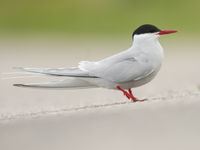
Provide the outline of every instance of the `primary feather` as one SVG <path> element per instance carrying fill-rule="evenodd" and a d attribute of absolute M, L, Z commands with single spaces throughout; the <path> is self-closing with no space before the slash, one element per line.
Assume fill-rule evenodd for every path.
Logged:
<path fill-rule="evenodd" d="M 86 81 L 80 79 L 76 79 L 70 78 L 68 79 L 57 81 L 42 83 L 38 83 L 22 84 L 14 84 L 14 86 L 23 87 L 40 88 L 59 89 L 66 89 L 83 88 L 93 88 L 97 86 L 93 85 L 90 83 Z"/>
<path fill-rule="evenodd" d="M 14 68 L 18 70 L 25 71 L 34 73 L 47 74 L 45 75 L 60 76 L 76 77 L 96 77 L 94 76 L 89 76 L 88 72 L 82 70 L 78 68 L 61 68 L 57 69 L 45 68 L 47 69 L 39 68 L 26 68 L 20 67 L 16 67 Z"/>

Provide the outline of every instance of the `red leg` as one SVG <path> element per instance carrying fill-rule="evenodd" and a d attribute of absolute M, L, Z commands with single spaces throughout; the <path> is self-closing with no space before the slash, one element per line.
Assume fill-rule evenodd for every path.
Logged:
<path fill-rule="evenodd" d="M 146 100 L 139 100 L 135 97 L 133 95 L 131 89 L 127 90 L 130 92 L 128 92 L 124 90 L 119 86 L 116 87 L 116 88 L 124 93 L 124 94 L 129 100 L 130 98 L 134 101 L 132 102 L 136 102 L 141 101 L 139 102 L 144 101 Z"/>
<path fill-rule="evenodd" d="M 131 89 L 128 90 L 132 100 L 135 102 L 142 101 L 146 101 L 144 100 L 139 100 L 135 97 L 133 95 Z"/>
<path fill-rule="evenodd" d="M 126 91 L 121 88 L 119 87 L 121 86 L 117 86 L 116 88 L 124 93 L 124 94 L 128 99 L 132 98 L 130 94 Z"/>

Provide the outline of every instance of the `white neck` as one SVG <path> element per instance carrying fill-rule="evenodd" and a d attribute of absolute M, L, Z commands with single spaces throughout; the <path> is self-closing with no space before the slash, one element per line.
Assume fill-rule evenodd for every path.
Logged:
<path fill-rule="evenodd" d="M 158 40 L 159 37 L 160 36 L 154 33 L 148 33 L 146 34 L 134 35 L 132 47 L 131 48 L 139 52 L 142 52 L 148 54 L 149 57 L 153 57 L 152 58 L 157 60 L 158 61 L 162 61 L 162 60 L 164 56 L 163 49 Z"/>

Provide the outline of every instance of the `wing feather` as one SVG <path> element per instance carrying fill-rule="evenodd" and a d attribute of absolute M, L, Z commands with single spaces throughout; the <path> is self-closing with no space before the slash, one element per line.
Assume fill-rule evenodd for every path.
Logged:
<path fill-rule="evenodd" d="M 86 81 L 82 80 L 78 78 L 68 78 L 68 79 L 56 81 L 49 82 L 43 83 L 37 83 L 21 84 L 13 84 L 13 86 L 22 87 L 37 88 L 41 88 L 58 89 L 72 89 L 77 88 L 75 89 L 80 88 L 91 88 L 98 87 Z"/>
<path fill-rule="evenodd" d="M 130 55 L 126 55 L 126 53 L 122 53 L 121 55 L 116 55 L 112 56 L 112 59 L 107 58 L 107 59 L 97 62 L 84 62 L 80 64 L 81 68 L 87 71 L 88 71 L 89 75 L 94 76 L 108 80 L 112 82 L 119 83 L 127 82 L 142 79 L 140 78 L 144 78 L 150 74 L 154 71 L 151 63 L 150 65 L 147 60 L 141 59 L 137 59 L 137 58 Z"/>
<path fill-rule="evenodd" d="M 48 75 L 59 76 L 77 77 L 95 78 L 97 77 L 94 76 L 89 76 L 88 72 L 80 69 L 78 68 L 66 68 L 52 69 L 48 68 L 44 69 L 40 68 L 26 68 L 20 67 L 16 67 L 14 68 L 18 70 L 25 71 L 35 73 L 39 73 Z"/>

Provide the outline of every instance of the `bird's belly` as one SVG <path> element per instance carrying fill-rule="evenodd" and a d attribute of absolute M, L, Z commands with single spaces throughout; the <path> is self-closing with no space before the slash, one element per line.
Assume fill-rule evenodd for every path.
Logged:
<path fill-rule="evenodd" d="M 116 89 L 117 86 L 119 86 L 124 89 L 129 89 L 141 86 L 149 82 L 155 77 L 158 72 L 160 68 L 160 65 L 157 69 L 150 74 L 145 77 L 142 78 L 137 80 L 127 81 L 129 82 L 117 83 L 113 82 L 100 78 L 84 78 L 82 79 L 98 87 L 101 87 L 111 89 Z"/>
<path fill-rule="evenodd" d="M 128 82 L 122 83 L 121 82 L 119 86 L 124 89 L 129 89 L 141 86 L 149 82 L 155 77 L 159 70 L 158 68 L 157 70 L 156 70 L 147 76 L 138 80 L 133 80 Z"/>

